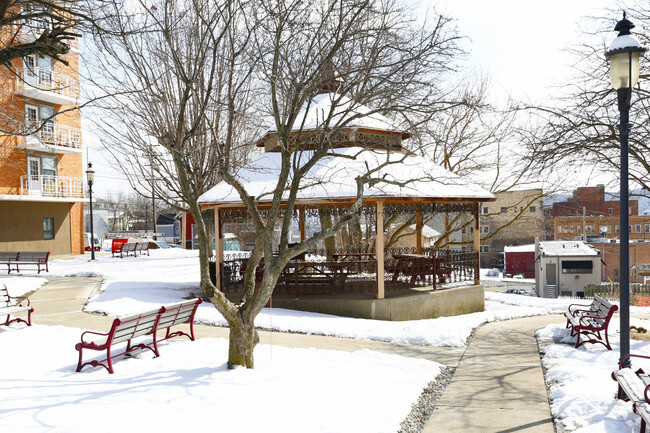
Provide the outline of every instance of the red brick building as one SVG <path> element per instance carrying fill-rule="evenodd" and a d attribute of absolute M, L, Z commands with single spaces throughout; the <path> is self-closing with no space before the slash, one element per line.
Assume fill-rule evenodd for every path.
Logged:
<path fill-rule="evenodd" d="M 575 190 L 573 197 L 563 202 L 557 202 L 553 204 L 550 220 L 552 224 L 553 236 L 555 240 L 575 240 L 593 238 L 615 239 L 619 237 L 620 229 L 620 201 L 605 200 L 605 193 L 604 186 L 600 185 L 596 187 L 583 187 Z M 644 215 L 638 215 L 638 200 L 629 200 L 629 232 L 630 240 L 643 241 L 650 240 L 650 216 Z"/>

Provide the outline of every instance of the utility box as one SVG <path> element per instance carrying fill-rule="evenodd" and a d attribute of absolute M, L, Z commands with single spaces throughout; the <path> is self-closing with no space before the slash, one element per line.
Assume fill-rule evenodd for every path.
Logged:
<path fill-rule="evenodd" d="M 589 285 L 597 285 L 601 283 L 602 272 L 600 251 L 581 241 L 554 241 L 550 242 L 535 242 L 535 269 L 536 291 L 539 297 L 556 297 L 561 296 L 584 297 L 584 288 Z"/>

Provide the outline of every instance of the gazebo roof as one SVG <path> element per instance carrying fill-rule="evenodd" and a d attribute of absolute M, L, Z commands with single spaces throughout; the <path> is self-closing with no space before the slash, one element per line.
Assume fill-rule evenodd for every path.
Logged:
<path fill-rule="evenodd" d="M 371 143 L 367 141 L 368 137 L 350 135 L 350 131 L 358 131 L 375 134 L 369 140 L 376 141 L 377 136 L 385 136 L 380 142 L 390 142 L 394 146 L 401 146 L 401 140 L 410 137 L 409 133 L 404 131 L 383 115 L 363 105 L 356 103 L 348 97 L 335 93 L 322 93 L 317 95 L 310 101 L 304 105 L 297 117 L 292 130 L 292 134 L 311 132 L 336 128 L 341 132 L 332 138 L 333 147 L 346 147 L 354 145 L 355 140 L 365 147 L 370 147 Z M 277 128 L 273 126 L 257 143 L 258 147 L 265 147 L 267 151 L 273 151 L 276 147 Z M 342 146 L 336 146 L 338 141 Z"/>
<path fill-rule="evenodd" d="M 403 154 L 377 150 L 365 150 L 358 148 L 341 148 L 330 151 L 334 155 L 323 158 L 313 167 L 305 177 L 303 182 L 304 188 L 298 192 L 297 201 L 314 202 L 331 200 L 352 199 L 356 198 L 356 178 L 370 169 L 376 168 L 387 161 L 391 162 L 371 177 L 384 180 L 373 186 L 365 186 L 364 197 L 380 199 L 393 198 L 445 200 L 452 201 L 491 201 L 495 199 L 494 195 L 480 186 L 456 175 L 420 156 L 407 156 Z M 261 202 L 270 201 L 272 191 L 276 184 L 280 170 L 281 154 L 276 152 L 267 152 L 253 160 L 238 172 L 238 177 L 245 186 L 249 194 L 259 198 Z M 230 204 L 241 203 L 241 199 L 235 189 L 225 182 L 221 182 L 201 196 L 198 201 L 202 204 Z M 304 150 L 300 155 L 304 164 L 313 152 Z"/>

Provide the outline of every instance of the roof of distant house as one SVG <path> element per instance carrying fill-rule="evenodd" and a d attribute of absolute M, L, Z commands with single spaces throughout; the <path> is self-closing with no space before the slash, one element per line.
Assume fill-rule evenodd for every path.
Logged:
<path fill-rule="evenodd" d="M 600 252 L 589 245 L 581 241 L 550 241 L 548 242 L 540 242 L 539 245 L 542 255 L 549 256 L 599 256 Z"/>
<path fill-rule="evenodd" d="M 525 245 L 509 246 L 504 247 L 504 252 L 531 252 L 535 253 L 535 245 L 533 244 L 529 244 Z"/>

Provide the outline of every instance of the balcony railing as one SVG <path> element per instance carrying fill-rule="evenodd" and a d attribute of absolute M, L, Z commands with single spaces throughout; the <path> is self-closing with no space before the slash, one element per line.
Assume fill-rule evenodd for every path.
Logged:
<path fill-rule="evenodd" d="M 83 178 L 77 178 L 61 176 L 41 175 L 23 175 L 20 180 L 21 184 L 20 191 L 21 195 L 28 195 L 46 197 L 73 198 L 84 198 L 84 183 Z"/>
<path fill-rule="evenodd" d="M 24 144 L 26 148 L 34 150 L 43 150 L 49 146 L 55 146 L 59 147 L 56 153 L 65 153 L 70 152 L 75 153 L 81 151 L 81 129 L 59 124 L 45 123 L 42 128 L 33 134 L 24 137 Z"/>
<path fill-rule="evenodd" d="M 72 104 L 78 99 L 80 91 L 79 81 L 65 74 L 47 69 L 36 67 L 34 68 L 25 68 L 17 70 L 17 82 L 16 92 L 29 97 L 57 104 Z"/>

